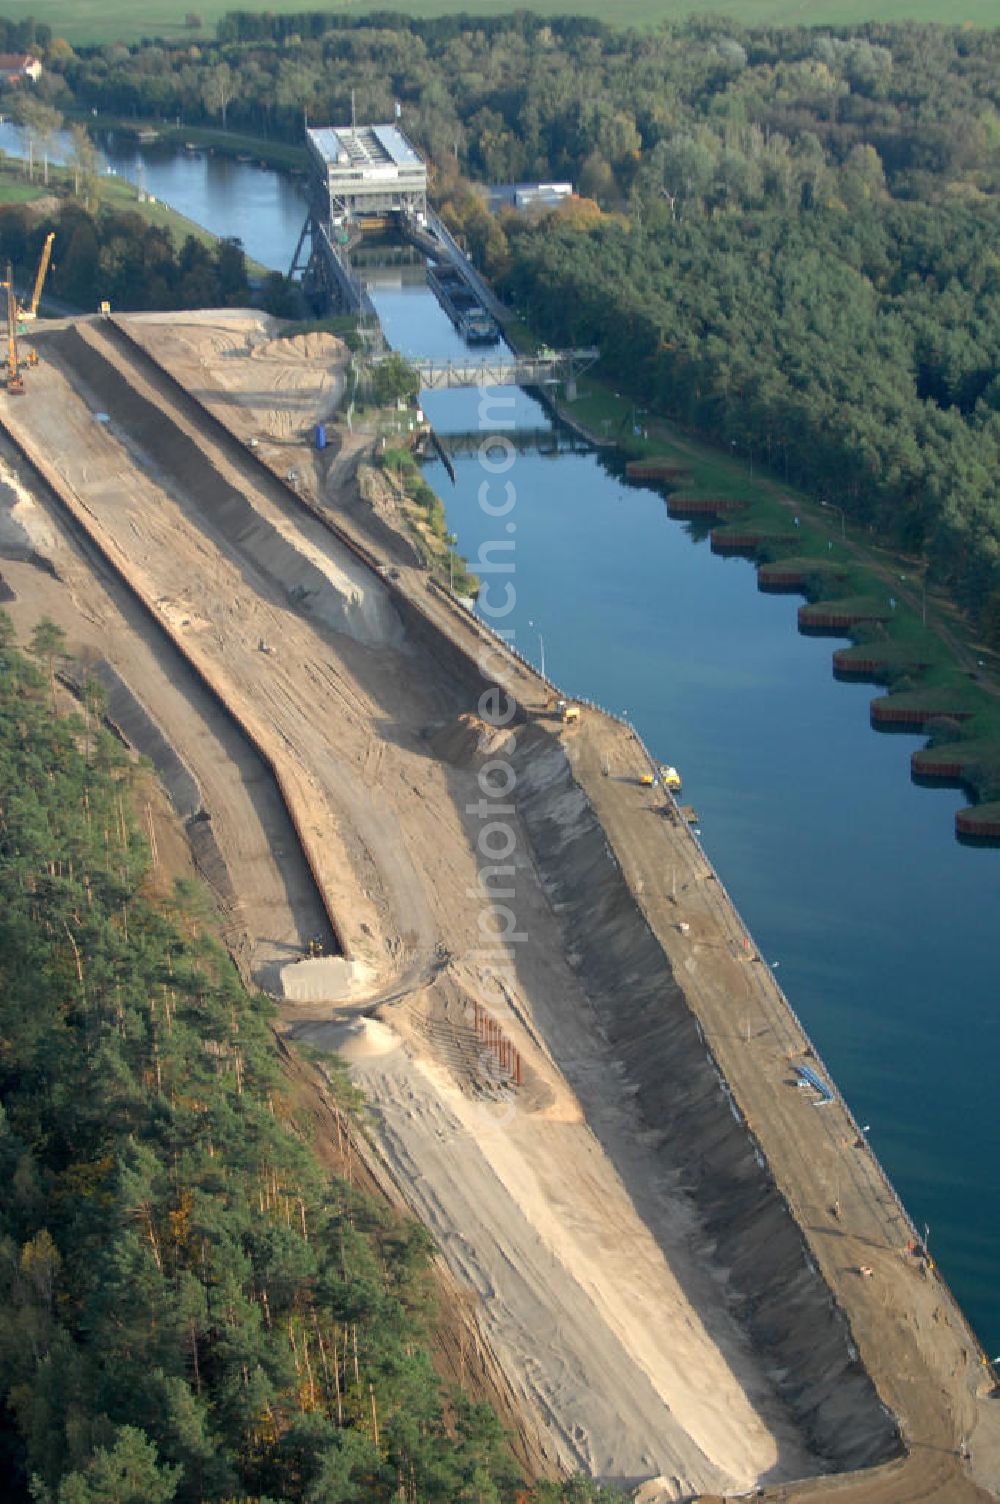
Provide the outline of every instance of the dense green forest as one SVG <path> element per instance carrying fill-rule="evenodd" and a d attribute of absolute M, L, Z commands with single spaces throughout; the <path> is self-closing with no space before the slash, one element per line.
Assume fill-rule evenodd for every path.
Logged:
<path fill-rule="evenodd" d="M 572 17 L 543 19 L 523 11 L 490 19 L 451 16 L 425 21 L 386 12 L 357 19 L 335 11 L 282 16 L 235 12 L 221 21 L 218 42 L 117 44 L 75 52 L 60 38 L 51 39 L 35 96 L 58 109 L 208 123 L 299 141 L 304 123 L 349 120 L 352 88 L 361 119 L 389 119 L 398 100 L 406 128 L 440 166 L 455 155 L 470 176 L 493 181 L 571 176 L 584 193 L 611 193 L 626 201 L 633 188 L 705 195 L 713 208 L 760 200 L 785 204 L 796 190 L 818 203 L 835 176 L 848 169 L 861 194 L 883 175 L 893 194 L 912 197 L 945 192 L 955 180 L 987 192 L 995 187 L 1000 129 L 1000 31 L 870 23 L 852 30 L 750 29 L 713 16 L 639 34 Z"/>
<path fill-rule="evenodd" d="M 512 229 L 511 267 L 504 285 L 532 323 L 553 342 L 601 345 L 604 368 L 616 381 L 681 422 L 766 463 L 775 474 L 845 508 L 849 516 L 910 553 L 928 555 L 933 579 L 979 616 L 1000 648 L 1000 376 L 1000 259 L 995 254 L 1000 214 L 962 206 L 943 212 L 918 205 L 862 206 L 849 215 L 828 206 L 794 218 L 745 213 L 663 225 L 659 212 L 643 228 L 607 221 L 587 230 L 559 224 Z"/>
<path fill-rule="evenodd" d="M 245 992 L 194 896 L 181 892 L 166 907 L 147 896 L 148 853 L 130 809 L 130 768 L 118 744 L 100 727 L 96 694 L 73 716 L 53 713 L 60 631 L 43 619 L 32 638 L 32 660 L 14 647 L 10 619 L 0 612 L 0 1319 L 0 1469 L 4 1500 L 53 1504 L 165 1504 L 169 1501 L 495 1501 L 514 1497 L 517 1475 L 492 1412 L 457 1398 L 447 1408 L 426 1347 L 430 1312 L 427 1234 L 323 1171 L 294 1126 L 279 1078 L 268 1003 Z"/>
<path fill-rule="evenodd" d="M 20 53 L 33 48 L 36 52 L 48 49 L 52 40 L 52 31 L 50 26 L 36 22 L 32 16 L 15 19 L 0 18 L 0 53 Z"/>
<path fill-rule="evenodd" d="M 177 309 L 222 306 L 245 306 L 251 300 L 243 249 L 236 241 L 224 240 L 211 249 L 190 235 L 178 250 L 168 230 L 147 224 L 138 214 L 104 207 L 92 211 L 69 199 L 53 211 L 47 208 L 42 214 L 30 206 L 10 206 L 0 211 L 0 261 L 22 269 L 36 266 L 48 231 L 55 231 L 58 249 L 46 284 L 47 293 L 74 306 L 94 311 L 99 300 L 107 298 L 119 309 Z"/>
<path fill-rule="evenodd" d="M 50 40 L 37 98 L 50 113 L 104 111 L 126 116 L 207 122 L 296 141 L 305 122 L 347 120 L 353 88 L 360 118 L 391 118 L 398 100 L 404 126 L 433 161 L 438 199 L 479 260 L 545 338 L 599 342 L 606 375 L 644 401 L 839 505 L 885 540 L 928 557 L 931 582 L 948 588 L 1000 648 L 1000 379 L 1000 31 L 872 23 L 851 29 L 749 29 L 710 16 L 638 34 L 571 17 L 543 20 L 526 12 L 484 20 L 309 12 L 287 16 L 234 12 L 220 22 L 217 43 L 117 45 L 76 53 L 59 38 Z M 541 223 L 491 216 L 469 182 L 571 178 L 583 199 Z"/>

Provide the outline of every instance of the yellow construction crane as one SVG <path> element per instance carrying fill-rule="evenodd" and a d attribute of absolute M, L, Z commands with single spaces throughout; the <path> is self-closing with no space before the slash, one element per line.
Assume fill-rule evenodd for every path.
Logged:
<path fill-rule="evenodd" d="M 6 291 L 6 305 L 8 346 L 7 369 L 7 391 L 9 395 L 24 394 L 24 385 L 20 373 L 17 346 L 17 327 L 18 307 L 14 288 L 12 266 L 8 261 L 6 279 L 2 284 Z"/>
<path fill-rule="evenodd" d="M 47 236 L 40 256 L 30 304 L 18 309 L 18 317 L 23 322 L 35 320 L 41 293 L 50 262 L 55 233 L 51 231 Z"/>

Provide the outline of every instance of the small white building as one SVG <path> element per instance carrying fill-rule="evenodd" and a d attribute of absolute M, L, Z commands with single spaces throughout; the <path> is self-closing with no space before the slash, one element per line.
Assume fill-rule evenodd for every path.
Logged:
<path fill-rule="evenodd" d="M 307 143 L 327 202 L 322 206 L 330 223 L 336 226 L 352 220 L 379 218 L 394 213 L 426 217 L 427 174 L 426 163 L 396 125 L 357 126 L 309 128 L 306 133 Z"/>
<path fill-rule="evenodd" d="M 9 84 L 17 84 L 25 81 L 36 82 L 43 70 L 41 61 L 32 54 L 0 54 L 0 83 Z"/>
<path fill-rule="evenodd" d="M 525 183 L 505 185 L 492 185 L 488 190 L 488 202 L 490 210 L 495 213 L 504 207 L 522 211 L 555 209 L 572 197 L 574 192 L 572 183 L 566 182 L 547 183 Z"/>

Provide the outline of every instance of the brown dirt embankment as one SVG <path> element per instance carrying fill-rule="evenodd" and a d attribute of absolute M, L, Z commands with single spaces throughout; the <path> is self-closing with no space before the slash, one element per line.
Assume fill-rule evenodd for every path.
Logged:
<path fill-rule="evenodd" d="M 373 652 L 284 608 L 281 664 L 246 653 L 271 586 L 247 552 L 228 558 L 203 482 L 220 464 L 170 471 L 173 444 L 161 451 L 165 480 L 190 488 L 180 503 L 153 491 L 133 509 L 125 500 L 138 481 L 115 447 L 97 443 L 36 408 L 25 412 L 128 558 L 130 574 L 173 582 L 171 552 L 202 581 L 205 622 L 183 640 L 249 684 L 287 743 L 343 795 L 341 763 L 363 745 L 366 772 L 399 826 L 399 841 L 373 850 L 365 885 L 388 882 L 386 859 L 413 863 L 414 892 L 386 889 L 386 902 L 401 909 L 422 892 L 445 968 L 385 1010 L 380 1022 L 395 1045 L 358 1059 L 381 1116 L 380 1143 L 407 1203 L 426 1213 L 446 1256 L 482 1294 L 485 1318 L 521 1364 L 507 1369 L 562 1450 L 633 1478 L 669 1463 L 663 1498 L 710 1492 L 712 1474 L 760 1480 L 817 1466 L 802 1454 L 807 1439 L 829 1467 L 875 1458 L 893 1434 L 850 1354 L 854 1342 L 882 1397 L 900 1415 L 911 1456 L 863 1478 L 870 1497 L 955 1500 L 977 1497 L 956 1455 L 976 1416 L 963 1348 L 972 1338 L 936 1288 L 902 1261 L 889 1191 L 869 1159 L 845 1152 L 839 1103 L 819 1113 L 788 1083 L 790 1052 L 808 1047 L 769 978 L 758 984 L 736 951 L 737 921 L 713 895 L 713 876 L 689 838 L 637 784 L 642 756 L 624 729 L 595 714 L 564 738 L 551 726 L 525 738 L 517 814 L 524 840 L 518 901 L 532 942 L 513 958 L 514 990 L 489 1002 L 553 1096 L 515 1101 L 510 1125 L 490 1139 L 460 1062 L 439 1046 L 444 1027 L 486 983 L 474 972 L 477 908 L 463 899 L 476 874 L 473 826 L 455 821 L 477 785 L 465 738 L 432 738 L 450 757 L 449 804 L 441 798 L 442 767 L 413 736 L 423 709 L 402 669 L 418 682 L 447 649 L 465 685 L 473 680 L 479 630 L 405 571 L 392 598 L 413 652 Z M 295 695 L 295 682 L 319 654 L 351 669 L 370 697 L 333 722 L 320 688 Z M 536 679 L 510 660 L 498 667 L 536 718 L 546 695 Z M 215 599 L 234 588 L 234 568 L 253 592 L 236 617 Z M 180 418 L 147 405 L 129 422 L 178 426 Z M 836 1172 L 846 1172 L 839 1219 L 828 1215 Z M 679 867 L 678 903 L 670 907 L 663 874 Z M 381 704 L 395 714 L 374 739 L 370 728 Z M 851 1322 L 849 1335 L 830 1305 L 830 1291 Z M 341 822 L 365 814 L 340 799 Z M 781 1484 L 786 1498 L 818 1486 Z M 793 1291 L 782 1320 L 781 1283 Z M 733 1013 L 754 1023 L 747 1040 Z M 788 1384 L 779 1353 L 795 1365 Z M 720 1064 L 733 1104 L 711 1066 Z M 133 455 L 149 454 L 139 433 Z"/>
<path fill-rule="evenodd" d="M 657 1185 L 663 1244 L 644 1225 L 618 1165 L 624 1165 L 631 1185 L 655 1184 L 655 1169 L 638 1142 L 626 1165 L 608 1156 L 555 1065 L 548 1041 L 559 1033 L 592 1061 L 613 1117 L 618 1097 L 614 1072 L 601 1065 L 606 1047 L 585 1013 L 585 997 L 564 958 L 553 915 L 536 883 L 527 880 L 523 896 L 531 952 L 519 961 L 517 995 L 496 997 L 482 963 L 474 824 L 465 814 L 476 798 L 477 771 L 446 765 L 429 755 L 428 727 L 458 713 L 465 697 L 435 651 L 433 626 L 423 617 L 429 651 L 387 643 L 376 652 L 316 621 L 306 604 L 278 595 L 268 559 L 220 528 L 214 488 L 231 465 L 207 422 L 200 431 L 163 390 L 139 405 L 118 404 L 118 385 L 99 363 L 86 366 L 86 391 L 101 411 L 117 408 L 113 425 L 96 423 L 50 367 L 39 375 L 39 400 L 23 410 L 24 427 L 58 467 L 69 509 L 82 513 L 147 601 L 152 598 L 176 641 L 266 726 L 270 739 L 315 780 L 318 819 L 329 809 L 350 865 L 339 874 L 341 896 L 355 883 L 352 919 L 370 912 L 393 945 L 394 989 L 384 1027 L 395 1048 L 365 1054 L 356 1065 L 380 1120 L 376 1141 L 396 1191 L 432 1226 L 453 1276 L 479 1295 L 479 1327 L 515 1390 L 524 1425 L 539 1434 L 550 1465 L 628 1480 L 664 1474 L 664 1498 L 748 1485 L 766 1474 L 800 1475 L 816 1466 L 705 1271 L 696 1307 L 678 1265 L 692 1271 L 698 1255 L 686 1198 L 668 1185 Z M 481 1100 L 483 1065 L 470 1074 L 448 1044 L 476 1005 L 499 1014 L 525 1059 L 530 1082 L 541 1076 L 549 1089 L 518 1096 L 512 1121 L 500 1134 Z M 248 476 L 247 500 L 271 520 L 277 502 Z M 207 446 L 205 465 L 192 467 L 174 429 Z M 278 648 L 267 656 L 255 651 L 261 627 Z M 619 1123 L 618 1142 L 635 1139 L 634 1124 Z M 463 685 L 478 673 L 467 658 Z M 152 439 L 160 464 L 151 474 Z"/>
<path fill-rule="evenodd" d="M 177 553 L 175 575 L 166 591 L 157 572 L 153 529 L 134 511 L 130 522 L 141 543 L 130 558 L 120 539 L 108 547 L 93 510 L 48 458 L 60 448 L 51 411 L 34 413 L 44 425 L 32 440 L 20 426 L 10 436 L 72 515 L 76 523 L 115 568 L 271 768 L 320 893 L 324 896 L 330 925 L 344 955 L 370 955 L 374 918 L 348 897 L 349 862 L 342 852 L 339 832 L 310 769 L 290 745 L 275 735 L 272 719 L 261 713 L 252 696 L 218 673 L 207 641 L 213 597 Z M 183 420 L 161 424 L 155 397 L 136 380 L 130 383 L 103 356 L 87 325 L 48 335 L 48 342 L 72 368 L 80 385 L 94 393 L 98 410 L 108 414 L 108 439 L 117 429 L 141 432 L 140 459 L 147 473 L 173 478 L 181 495 L 197 495 L 212 519 L 245 552 L 259 546 L 275 557 L 268 594 L 277 586 L 292 601 L 305 602 L 356 639 L 368 640 L 394 624 L 385 607 L 385 593 L 350 556 L 329 560 L 320 569 L 314 549 L 293 550 L 273 521 L 249 509 L 234 473 L 217 468 L 198 447 Z M 100 465 L 100 426 L 89 443 L 81 427 L 69 478 L 85 481 L 88 464 Z M 108 453 L 103 495 L 119 487 L 123 504 L 129 492 L 120 464 Z M 274 649 L 275 643 L 263 632 L 252 648 Z M 238 611 L 240 595 L 229 596 Z"/>
<path fill-rule="evenodd" d="M 607 847 L 607 837 L 557 738 L 538 731 L 518 746 L 519 800 L 546 890 L 561 919 L 566 944 L 613 1053 L 624 1069 L 623 1089 L 632 1094 L 645 1131 L 655 1137 L 663 1173 L 681 1182 L 697 1208 L 707 1251 L 725 1277 L 725 1296 L 755 1348 L 776 1378 L 783 1398 L 814 1449 L 833 1470 L 851 1470 L 884 1461 L 899 1451 L 895 1429 L 862 1365 L 846 1317 L 810 1259 L 805 1240 L 771 1174 L 762 1149 L 748 1128 L 667 958 Z"/>
<path fill-rule="evenodd" d="M 271 990 L 276 969 L 304 951 L 310 937 L 324 932 L 326 915 L 278 790 L 266 765 L 126 586 L 39 481 L 28 492 L 12 458 L 0 457 L 0 484 L 18 497 L 18 515 L 34 542 L 26 558 L 18 554 L 2 566 L 11 588 L 5 605 L 23 642 L 40 616 L 47 615 L 65 630 L 69 652 L 87 671 L 102 676 L 102 662 L 121 686 L 109 692 L 109 713 L 126 739 L 154 762 L 181 817 L 190 822 L 203 809 L 212 815 L 188 825 L 202 875 L 226 913 L 226 940 L 244 973 Z M 229 879 L 229 871 L 239 872 L 238 895 Z M 186 781 L 184 770 L 189 770 L 196 787 Z"/>
<path fill-rule="evenodd" d="M 482 1342 L 476 1323 L 476 1301 L 453 1277 L 440 1259 L 431 1270 L 436 1300 L 431 1341 L 435 1367 L 446 1382 L 489 1404 L 501 1419 L 515 1455 L 529 1478 L 558 1476 L 558 1472 L 541 1448 L 535 1430 L 525 1425 L 515 1392 L 488 1345 Z M 409 1207 L 379 1171 L 371 1143 L 355 1121 L 340 1108 L 323 1069 L 303 1057 L 280 1033 L 276 1038 L 283 1077 L 288 1088 L 294 1129 L 308 1142 L 323 1165 L 376 1198 L 382 1198 L 400 1217 L 410 1217 Z"/>

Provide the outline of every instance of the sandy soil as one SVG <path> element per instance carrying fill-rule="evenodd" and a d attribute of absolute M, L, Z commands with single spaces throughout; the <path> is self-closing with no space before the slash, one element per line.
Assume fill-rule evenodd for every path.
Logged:
<path fill-rule="evenodd" d="M 655 1480 L 644 1500 L 715 1496 L 818 1470 L 727 1302 L 727 1271 L 713 1260 L 684 1187 L 667 1176 L 619 1078 L 517 816 L 518 922 L 531 938 L 516 954 L 516 984 L 498 985 L 482 962 L 473 805 L 479 765 L 458 720 L 470 711 L 469 690 L 416 650 L 387 591 L 333 539 L 171 407 L 169 396 L 129 370 L 129 385 L 150 403 L 130 405 L 83 342 L 63 345 L 33 376 L 31 397 L 10 419 L 55 470 L 80 519 L 126 572 L 164 634 L 238 717 L 263 758 L 280 765 L 306 848 L 356 969 L 308 973 L 283 1012 L 290 1031 L 344 1052 L 378 1116 L 370 1169 L 432 1227 L 453 1280 L 478 1298 L 481 1339 L 503 1369 L 540 1454 L 559 1466 L 626 1481 Z M 195 712 L 167 666 L 173 656 L 137 607 L 125 604 L 67 544 L 55 543 L 74 606 L 64 611 L 82 638 L 113 639 L 113 652 L 199 780 L 259 955 L 271 958 L 317 924 L 307 882 L 282 872 L 252 780 L 228 787 L 225 766 L 246 766 L 247 746 L 205 694 Z M 966 1331 L 935 1285 L 912 1273 L 901 1305 L 898 1248 L 887 1241 L 879 1184 L 865 1164 L 856 1198 L 859 1242 L 879 1271 L 860 1302 L 866 1357 L 893 1343 L 894 1389 L 911 1434 L 926 1436 L 926 1489 L 906 1464 L 854 1487 L 853 1498 L 973 1500 L 977 1491 L 956 1463 L 957 1442 L 985 1424 L 962 1365 L 975 1362 Z M 712 943 L 731 921 L 703 880 L 706 870 L 684 834 L 650 815 L 630 779 L 601 779 L 602 764 L 629 769 L 637 754 L 625 731 L 596 721 L 569 748 L 618 852 L 629 851 L 651 925 L 704 1006 L 747 1091 L 763 1137 L 774 1088 L 763 1043 L 747 1076 L 747 1049 L 736 1050 L 726 997 L 747 995 L 737 960 Z M 277 432 L 291 378 L 271 369 L 272 357 L 226 355 L 245 334 L 224 318 L 165 332 L 162 360 L 174 349 L 190 373 L 192 352 L 223 409 L 234 391 L 218 368 L 258 371 L 267 406 L 253 393 L 254 422 Z M 524 1088 L 511 1092 L 469 1021 L 486 1011 L 523 1060 Z M 782 1174 L 803 1185 L 816 1175 L 790 1100 L 782 1099 L 780 1135 L 791 1134 Z M 682 937 L 676 907 L 666 923 L 661 877 L 665 856 L 690 867 Z M 843 1266 L 855 1251 L 830 1245 L 811 1241 L 827 1275 L 857 1299 Z M 9 571 L 14 589 L 54 603 L 59 591 L 21 563 Z M 455 618 L 407 568 L 400 583 L 456 632 Z M 540 710 L 545 691 L 524 675 L 522 702 Z M 772 1018 L 772 1042 L 786 1069 L 788 1046 Z M 239 862 L 241 830 L 256 862 Z M 202 458 L 197 464 L 177 437 L 185 434 Z"/>
<path fill-rule="evenodd" d="M 374 580 L 359 586 L 348 559 L 262 493 L 249 495 L 266 531 L 240 523 L 238 546 L 223 531 L 225 505 L 204 478 L 169 472 L 139 417 L 116 406 L 114 390 L 80 388 L 81 402 L 48 362 L 21 417 L 24 429 L 54 465 L 169 631 L 238 711 L 263 748 L 293 764 L 316 840 L 326 853 L 334 906 L 346 918 L 351 954 L 369 967 L 367 999 L 404 990 L 380 1018 L 399 1046 L 357 1064 L 381 1118 L 379 1141 L 388 1173 L 439 1234 L 443 1258 L 459 1279 L 484 1297 L 484 1331 L 519 1388 L 548 1454 L 564 1466 L 630 1480 L 662 1474 L 665 1498 L 747 1486 L 776 1470 L 795 1476 L 812 1467 L 746 1342 L 717 1299 L 717 1274 L 699 1274 L 700 1248 L 682 1192 L 660 1187 L 660 1238 L 654 1239 L 544 1042 L 557 1017 L 576 1017 L 575 1053 L 600 1057 L 601 1045 L 578 980 L 562 956 L 558 926 L 537 883 L 529 903 L 532 959 L 519 958 L 520 998 L 499 999 L 464 959 L 481 949 L 474 900 L 477 865 L 465 805 L 476 797 L 476 771 L 431 759 L 423 732 L 468 708 L 450 683 L 414 658 Z M 464 1015 L 474 998 L 503 1018 L 549 1106 L 503 1104 L 504 1132 L 476 1097 L 483 1068 L 448 1056 L 449 1015 Z M 305 613 L 289 604 L 284 538 L 324 576 Z M 651 1185 L 657 1172 L 630 1137 L 626 1114 L 620 1160 Z M 288 1014 L 301 1022 L 322 1005 L 298 1003 Z M 218 474 L 246 486 L 215 456 Z M 685 1292 L 701 1286 L 705 1311 Z"/>
<path fill-rule="evenodd" d="M 197 399 L 208 398 L 235 431 L 268 447 L 268 441 L 293 442 L 296 447 L 312 440 L 315 424 L 332 418 L 340 404 L 350 355 L 345 343 L 329 333 L 315 332 L 287 337 L 282 334 L 282 322 L 254 310 L 235 309 L 186 314 L 179 321 L 175 314 L 149 314 L 132 324 L 144 340 L 151 341 L 163 363 L 183 377 L 185 386 Z"/>
<path fill-rule="evenodd" d="M 339 338 L 322 332 L 284 336 L 283 323 L 255 310 L 217 310 L 185 315 L 181 322 L 172 314 L 147 314 L 129 321 L 129 334 L 177 377 L 186 390 L 205 405 L 280 476 L 294 475 L 296 484 L 316 495 L 341 494 L 351 489 L 356 466 L 371 442 L 363 433 L 351 433 L 332 421 L 342 405 L 351 352 Z M 329 445 L 321 452 L 315 448 L 316 424 L 324 423 Z"/>
<path fill-rule="evenodd" d="M 202 870 L 226 916 L 228 941 L 249 974 L 266 986 L 281 966 L 300 958 L 310 937 L 326 931 L 326 918 L 273 779 L 260 759 L 213 702 L 179 655 L 174 653 L 111 573 L 60 526 L 56 517 L 21 484 L 14 461 L 0 457 L 0 528 L 5 506 L 15 496 L 21 558 L 5 553 L 1 570 L 16 599 L 4 603 L 24 641 L 39 615 L 47 614 L 65 629 L 69 653 L 84 660 L 106 659 L 135 692 L 196 778 L 228 871 L 241 876 L 236 897 L 210 868 Z M 25 560 L 24 538 L 56 574 Z"/>

